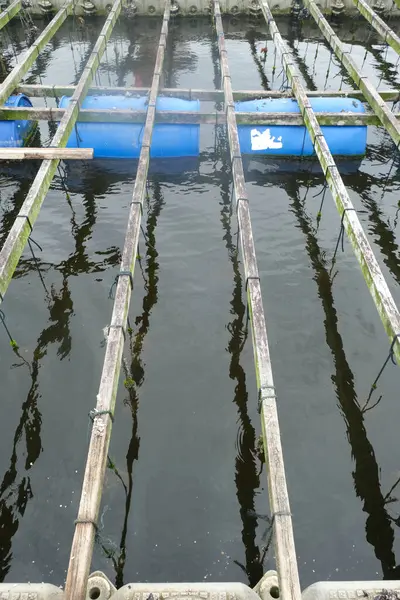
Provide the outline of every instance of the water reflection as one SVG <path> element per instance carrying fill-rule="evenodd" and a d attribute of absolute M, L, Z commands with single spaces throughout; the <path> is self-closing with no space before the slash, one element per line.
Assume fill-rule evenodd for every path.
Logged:
<path fill-rule="evenodd" d="M 309 72 L 309 68 L 304 58 L 301 57 L 298 49 L 295 45 L 295 41 L 299 44 L 301 40 L 301 24 L 302 22 L 299 18 L 292 15 L 289 22 L 289 29 L 287 39 L 287 44 L 292 51 L 292 55 L 295 61 L 297 67 L 303 77 L 308 90 L 316 90 L 317 87 L 312 76 Z M 313 69 L 315 66 L 315 59 L 314 61 Z"/>
<path fill-rule="evenodd" d="M 0 487 L 0 583 L 4 580 L 10 569 L 13 556 L 12 549 L 12 540 L 18 530 L 21 519 L 24 515 L 28 503 L 34 496 L 28 471 L 33 467 L 43 450 L 41 439 L 42 416 L 39 406 L 41 396 L 39 388 L 39 371 L 42 359 L 46 356 L 49 346 L 58 342 L 57 354 L 61 360 L 69 356 L 71 349 L 70 320 L 73 310 L 72 298 L 69 291 L 67 279 L 64 279 L 60 291 L 56 292 L 54 286 L 47 297 L 50 325 L 43 330 L 38 339 L 30 361 L 20 355 L 18 348 L 14 349 L 19 364 L 13 366 L 28 370 L 31 383 L 26 399 L 23 404 L 20 419 L 14 434 L 9 466 L 3 477 Z M 19 464 L 23 456 L 26 462 L 23 466 Z"/>
<path fill-rule="evenodd" d="M 363 510 L 368 514 L 365 527 L 367 541 L 373 546 L 376 558 L 380 561 L 384 579 L 398 579 L 400 575 L 400 565 L 397 565 L 394 549 L 395 533 L 393 527 L 395 520 L 388 512 L 387 506 L 391 500 L 390 494 L 384 495 L 381 488 L 379 475 L 380 471 L 373 447 L 368 438 L 364 422 L 364 414 L 358 400 L 354 384 L 354 377 L 346 357 L 341 336 L 338 329 L 338 318 L 334 303 L 330 270 L 331 266 L 318 244 L 316 229 L 305 210 L 305 201 L 300 199 L 299 186 L 299 177 L 286 180 L 285 189 L 291 201 L 291 210 L 296 217 L 300 228 L 305 237 L 307 252 L 314 271 L 314 275 L 325 316 L 324 323 L 327 344 L 331 352 L 335 368 L 332 379 L 336 388 L 338 406 L 346 424 L 347 437 L 356 468 L 352 473 L 356 495 L 362 500 Z"/>
<path fill-rule="evenodd" d="M 258 52 L 257 53 L 256 41 L 259 36 L 255 28 L 249 28 L 246 34 L 246 37 L 249 44 L 252 57 L 256 65 L 260 78 L 261 83 L 264 90 L 269 90 L 271 89 L 268 78 L 265 72 L 264 63 L 260 59 Z"/>
<path fill-rule="evenodd" d="M 149 330 L 151 312 L 158 300 L 158 275 L 159 267 L 155 233 L 158 220 L 165 202 L 162 193 L 159 181 L 155 180 L 153 184 L 153 203 L 147 197 L 148 212 L 145 241 L 146 247 L 146 265 L 143 273 L 145 281 L 144 287 L 146 292 L 143 299 L 143 311 L 135 320 L 134 326 L 128 325 L 129 347 L 129 361 L 123 357 L 122 366 L 125 379 L 125 385 L 128 395 L 124 402 L 131 412 L 132 422 L 132 432 L 126 455 L 127 475 L 127 482 L 123 482 L 123 486 L 125 498 L 125 509 L 120 541 L 118 548 L 111 548 L 103 543 L 103 549 L 112 562 L 115 573 L 115 586 L 118 588 L 124 585 L 124 572 L 126 560 L 128 525 L 133 489 L 133 469 L 134 461 L 139 459 L 140 438 L 138 434 L 138 424 L 139 390 L 144 381 L 145 373 L 142 357 L 143 346 L 144 340 Z"/>
<path fill-rule="evenodd" d="M 373 234 L 374 238 L 374 242 L 378 245 L 383 256 L 383 261 L 388 268 L 395 280 L 400 284 L 400 263 L 399 248 L 396 238 L 396 220 L 392 225 L 386 216 L 376 199 L 378 189 L 381 194 L 381 199 L 385 192 L 385 188 L 391 191 L 399 189 L 400 181 L 400 171 L 396 164 L 385 177 L 382 173 L 377 176 L 373 176 L 365 172 L 360 176 L 353 177 L 348 181 L 344 178 L 345 185 L 347 185 L 358 194 L 362 202 L 363 206 L 368 212 L 368 216 L 370 223 L 369 232 Z M 389 152 L 392 151 L 392 141 L 384 138 L 381 144 L 368 147 L 366 157 L 371 164 L 373 160 L 379 160 L 386 164 L 385 157 L 389 156 Z M 398 162 L 399 156 L 398 151 L 393 161 Z"/>
<path fill-rule="evenodd" d="M 233 289 L 230 312 L 233 317 L 227 328 L 231 336 L 227 349 L 231 356 L 229 372 L 229 377 L 236 382 L 234 398 L 237 407 L 240 425 L 238 431 L 236 444 L 237 452 L 235 460 L 235 475 L 236 493 L 240 509 L 240 516 L 242 524 L 242 539 L 245 556 L 245 564 L 234 561 L 245 573 L 250 586 L 254 587 L 260 580 L 264 572 L 263 565 L 267 548 L 262 551 L 256 542 L 256 534 L 259 516 L 255 513 L 255 500 L 256 492 L 260 486 L 260 471 L 257 467 L 256 434 L 248 413 L 248 397 L 245 372 L 240 362 L 240 357 L 248 335 L 248 314 L 242 298 L 243 286 L 238 249 L 238 232 L 232 233 L 233 201 L 231 192 L 232 178 L 229 149 L 226 128 L 222 126 L 215 126 L 215 154 L 210 156 L 214 162 L 214 170 L 212 176 L 213 183 L 221 188 L 220 218 L 224 233 L 223 237 L 233 272 Z M 221 84 L 221 75 L 219 65 L 219 53 L 215 35 L 209 40 L 214 74 L 214 85 L 217 90 Z"/>
<path fill-rule="evenodd" d="M 264 571 L 263 564 L 268 547 L 261 550 L 256 540 L 259 515 L 255 511 L 255 495 L 260 486 L 260 471 L 256 448 L 257 444 L 255 431 L 248 412 L 248 395 L 246 383 L 246 374 L 241 363 L 241 353 L 248 337 L 249 318 L 246 306 L 243 300 L 243 282 L 240 266 L 237 231 L 232 232 L 232 226 L 236 221 L 234 214 L 234 201 L 231 191 L 232 172 L 230 167 L 228 142 L 225 127 L 217 126 L 216 137 L 220 167 L 214 166 L 219 175 L 219 184 L 221 188 L 220 218 L 224 233 L 223 237 L 233 271 L 233 288 L 230 311 L 232 318 L 227 326 L 230 336 L 227 350 L 231 356 L 229 371 L 229 377 L 236 382 L 233 400 L 237 406 L 239 425 L 236 442 L 235 475 L 236 493 L 240 509 L 240 516 L 242 524 L 242 539 L 246 562 L 242 564 L 237 560 L 233 561 L 245 572 L 250 587 L 254 587 L 260 580 Z"/>

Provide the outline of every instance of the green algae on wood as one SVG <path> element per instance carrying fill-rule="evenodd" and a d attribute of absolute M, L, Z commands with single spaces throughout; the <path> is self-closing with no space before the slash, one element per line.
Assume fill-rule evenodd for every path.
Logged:
<path fill-rule="evenodd" d="M 87 109 L 80 109 L 77 120 L 81 122 L 128 123 L 144 123 L 147 111 L 101 109 L 97 110 Z M 213 125 L 226 123 L 226 116 L 224 112 L 209 112 L 205 113 L 186 111 L 157 111 L 155 117 L 157 123 L 192 124 L 206 124 Z M 253 113 L 235 112 L 236 119 L 238 124 L 279 125 L 303 125 L 303 119 L 300 113 L 277 113 L 259 112 Z M 376 115 L 369 113 L 340 112 L 334 113 L 322 112 L 315 115 L 319 124 L 323 126 L 350 126 L 379 125 L 380 121 Z M 0 120 L 61 120 L 67 109 L 41 108 L 22 108 L 0 107 Z M 400 120 L 400 113 L 395 117 Z"/>
<path fill-rule="evenodd" d="M 40 52 L 54 35 L 72 11 L 73 7 L 73 0 L 69 0 L 57 13 L 49 24 L 21 58 L 21 62 L 17 64 L 0 85 L 0 105 L 4 104 L 15 88 L 24 76 L 29 71 Z"/>
<path fill-rule="evenodd" d="M 94 417 L 78 515 L 75 527 L 65 588 L 65 600 L 84 600 L 86 596 L 88 576 L 92 558 L 93 548 L 100 506 L 114 411 L 119 379 L 128 314 L 133 284 L 133 276 L 137 253 L 150 156 L 150 147 L 155 117 L 155 102 L 158 94 L 163 65 L 170 12 L 170 0 L 166 0 L 164 15 L 150 93 L 149 102 L 133 192 L 120 268 L 118 275 L 111 321 L 107 338 L 105 355 L 96 406 L 97 415 Z"/>
<path fill-rule="evenodd" d="M 178 88 L 161 88 L 159 95 L 189 99 L 195 99 L 207 101 L 216 101 L 225 99 L 223 90 L 217 90 Z M 39 84 L 19 84 L 14 92 L 19 93 L 23 93 L 30 96 L 37 97 L 52 96 L 56 98 L 65 95 L 71 97 L 75 90 L 75 86 L 70 85 L 64 86 L 41 85 Z M 266 90 L 233 90 L 233 96 L 235 100 L 241 100 L 263 98 L 285 98 L 294 97 L 290 91 Z M 88 92 L 98 95 L 113 95 L 123 94 L 128 96 L 145 95 L 149 94 L 149 88 L 119 87 L 97 86 L 91 86 Z M 348 97 L 365 100 L 361 91 L 357 90 L 306 90 L 305 94 L 309 97 Z M 397 88 L 377 91 L 381 98 L 386 101 L 400 101 L 400 92 Z"/>
<path fill-rule="evenodd" d="M 14 0 L 4 11 L 0 13 L 0 31 L 20 10 L 22 5 L 22 1 L 20 0 Z"/>
<path fill-rule="evenodd" d="M 367 77 L 361 75 L 356 65 L 350 55 L 350 51 L 346 50 L 344 46 L 313 0 L 304 0 L 304 4 L 309 10 L 327 41 L 333 50 L 337 57 L 362 93 L 376 115 L 393 140 L 397 147 L 400 145 L 400 124 L 393 113 L 387 106 L 382 98 Z"/>
<path fill-rule="evenodd" d="M 400 315 L 371 247 L 369 243 L 325 139 L 323 135 L 314 112 L 299 78 L 290 53 L 280 34 L 272 15 L 267 0 L 261 0 L 260 5 L 275 45 L 281 56 L 285 71 L 301 110 L 304 121 L 314 145 L 315 150 L 333 197 L 344 228 L 349 238 L 362 271 L 363 275 L 382 321 L 386 332 L 391 342 L 396 339 L 393 350 L 399 365 L 400 363 L 400 340 L 394 337 L 400 332 Z M 305 3 L 314 5 L 313 0 L 305 0 Z M 379 98 L 381 103 L 384 104 L 383 100 Z"/>
<path fill-rule="evenodd" d="M 274 525 L 275 552 L 277 564 L 281 597 L 289 600 L 301 600 L 301 592 L 294 540 L 293 529 L 285 472 L 274 385 L 262 296 L 250 215 L 249 202 L 245 181 L 234 104 L 234 99 L 226 49 L 219 0 L 213 0 L 214 10 L 215 28 L 217 36 L 223 85 L 226 119 L 234 188 L 245 277 L 252 337 L 259 406 L 261 417 L 267 467 L 270 504 Z"/>
<path fill-rule="evenodd" d="M 374 11 L 364 0 L 353 0 L 354 4 L 360 12 L 387 43 L 394 49 L 396 53 L 400 55 L 400 38 Z"/>
<path fill-rule="evenodd" d="M 50 186 L 59 162 L 58 158 L 43 161 L 17 217 L 0 252 L 0 291 L 2 300 L 6 292 L 27 241 L 40 210 L 45 196 Z M 79 112 L 79 105 L 83 100 L 93 78 L 102 56 L 116 20 L 121 8 L 121 0 L 116 1 L 105 23 L 80 79 L 76 87 L 69 106 L 62 118 L 52 142 L 52 146 L 65 147 Z M 62 8 L 45 31 L 40 44 L 44 43 L 43 39 L 49 39 L 65 19 L 73 4 L 70 3 Z M 0 87 L 0 94 L 5 93 L 3 86 L 7 89 L 12 86 L 11 81 L 7 82 L 8 77 Z M 20 74 L 19 68 L 25 63 L 20 64 L 16 68 Z M 9 76 L 13 77 L 14 69 Z"/>

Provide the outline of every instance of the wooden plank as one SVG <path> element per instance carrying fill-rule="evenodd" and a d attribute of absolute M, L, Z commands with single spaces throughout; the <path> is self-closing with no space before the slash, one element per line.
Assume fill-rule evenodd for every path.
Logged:
<path fill-rule="evenodd" d="M 205 101 L 217 101 L 225 99 L 223 90 L 212 90 L 180 88 L 162 88 L 159 95 L 189 99 L 197 99 Z M 15 91 L 18 93 L 23 93 L 29 96 L 36 97 L 53 96 L 58 98 L 64 95 L 71 96 L 75 90 L 75 86 L 63 86 L 29 85 L 24 84 L 17 87 Z M 288 91 L 282 92 L 275 90 L 233 90 L 234 99 L 238 101 L 255 98 L 284 98 L 293 97 L 292 92 Z M 88 93 L 96 95 L 118 95 L 122 94 L 136 96 L 145 95 L 149 93 L 149 88 L 117 87 L 105 87 L 91 86 Z M 311 91 L 307 90 L 305 94 L 309 97 L 350 97 L 362 100 L 365 98 L 360 90 L 351 90 L 347 91 L 337 90 L 321 90 Z M 379 94 L 384 101 L 400 101 L 400 91 L 396 89 L 389 90 L 379 90 Z"/>
<path fill-rule="evenodd" d="M 116 290 L 103 367 L 97 400 L 78 514 L 72 545 L 65 590 L 65 600 L 85 600 L 87 581 L 91 563 L 95 531 L 94 525 L 98 521 L 112 422 L 118 385 L 127 319 L 133 283 L 133 275 L 135 265 L 150 155 L 150 146 L 155 118 L 155 101 L 157 96 L 163 64 L 170 12 L 170 0 L 166 0 L 163 21 L 150 94 L 150 100 L 143 132 L 143 137 L 134 187 L 120 269 Z"/>
<path fill-rule="evenodd" d="M 377 91 L 366 76 L 361 76 L 356 65 L 350 55 L 350 53 L 341 42 L 313 0 L 304 0 L 304 3 L 316 21 L 322 33 L 335 53 L 337 57 L 362 93 L 374 112 L 379 118 L 382 124 L 393 140 L 397 148 L 400 143 L 400 124 L 393 113 L 389 109 Z"/>
<path fill-rule="evenodd" d="M 281 55 L 285 71 L 301 110 L 303 117 L 328 184 L 333 196 L 337 209 L 343 220 L 343 224 L 361 268 L 363 275 L 391 343 L 400 331 L 400 315 L 381 270 L 366 236 L 335 163 L 326 141 L 322 133 L 314 112 L 306 95 L 290 53 L 278 30 L 270 9 L 267 0 L 261 0 L 260 5 L 276 48 Z M 393 350 L 400 365 L 400 340 L 396 339 Z"/>
<path fill-rule="evenodd" d="M 387 43 L 394 49 L 396 53 L 400 55 L 400 38 L 374 11 L 364 0 L 352 0 L 359 11 L 384 40 Z"/>
<path fill-rule="evenodd" d="M 93 158 L 93 148 L 55 148 L 48 147 L 44 148 L 0 148 L 0 160 L 12 160 L 39 159 L 78 160 L 89 160 Z"/>
<path fill-rule="evenodd" d="M 20 11 L 22 4 L 21 0 L 14 0 L 5 10 L 0 13 L 0 30 Z"/>
<path fill-rule="evenodd" d="M 286 600 L 301 600 L 301 593 L 295 548 L 292 521 L 284 465 L 276 401 L 262 297 L 250 216 L 249 201 L 246 188 L 237 127 L 233 103 L 233 95 L 220 9 L 219 0 L 214 0 L 214 13 L 223 82 L 228 135 L 241 243 L 250 319 L 252 331 L 253 346 L 258 394 L 260 404 L 266 462 L 268 469 L 268 483 L 270 502 L 274 525 L 275 551 L 279 581 L 279 596 Z"/>
<path fill-rule="evenodd" d="M 73 7 L 73 0 L 68 0 L 51 21 L 41 34 L 24 54 L 22 55 L 21 60 L 13 69 L 0 85 L 0 106 L 4 103 L 12 93 L 23 77 L 29 70 L 38 56 L 40 52 L 54 35 L 71 12 Z"/>
<path fill-rule="evenodd" d="M 59 163 L 59 159 L 52 159 L 43 161 L 16 219 L 0 252 L 0 302 L 3 299 L 31 231 L 31 227 L 35 223 L 44 199 Z M 65 147 L 76 120 L 79 110 L 79 104 L 84 98 L 106 46 L 107 40 L 111 34 L 114 24 L 121 9 L 121 0 L 115 0 L 114 4 L 103 27 L 72 97 L 70 104 L 63 116 L 51 143 L 52 147 Z"/>
<path fill-rule="evenodd" d="M 156 111 L 155 119 L 157 123 L 190 124 L 202 124 L 213 125 L 226 123 L 226 116 L 224 112 L 215 111 L 211 112 L 171 111 Z M 81 109 L 76 120 L 80 122 L 133 123 L 144 123 L 147 111 L 120 110 L 104 109 L 97 110 Z M 304 122 L 301 113 L 272 113 L 259 111 L 254 113 L 246 112 L 235 112 L 237 123 L 243 125 L 297 125 L 302 126 Z M 379 118 L 371 112 L 365 113 L 340 112 L 336 113 L 321 112 L 316 114 L 317 121 L 323 126 L 335 125 L 344 126 L 381 125 Z M 0 120 L 60 120 L 65 113 L 65 109 L 42 108 L 11 108 L 5 107 L 0 109 Z M 400 120 L 400 113 L 396 113 L 396 118 Z"/>

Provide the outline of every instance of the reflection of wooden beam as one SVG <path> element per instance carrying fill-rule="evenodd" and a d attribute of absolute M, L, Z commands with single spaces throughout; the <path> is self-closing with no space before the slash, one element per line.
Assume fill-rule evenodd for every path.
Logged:
<path fill-rule="evenodd" d="M 396 53 L 400 55 L 400 38 L 374 11 L 364 0 L 353 0 L 354 3 L 359 11 L 379 34 L 387 44 L 388 44 L 394 49 Z"/>
<path fill-rule="evenodd" d="M 76 521 L 65 588 L 65 600 L 83 600 L 87 597 L 98 598 L 98 588 L 88 589 L 88 579 L 99 515 L 113 418 L 124 346 L 131 295 L 133 287 L 133 276 L 137 253 L 150 157 L 150 149 L 156 110 L 155 106 L 163 70 L 164 57 L 168 32 L 171 0 L 165 0 L 165 7 L 145 122 L 143 129 L 142 143 L 137 168 L 132 199 L 127 220 L 127 228 L 119 273 L 116 277 L 116 285 L 114 305 L 109 330 L 96 407 L 92 414 L 93 422 L 79 508 L 78 517 Z M 121 6 L 121 0 L 117 0 L 115 5 Z M 79 107 L 75 108 L 78 116 Z"/>
<path fill-rule="evenodd" d="M 260 5 L 271 36 L 278 52 L 281 56 L 286 75 L 299 105 L 303 118 L 328 185 L 331 191 L 336 207 L 341 218 L 342 227 L 347 234 L 359 263 L 364 277 L 384 326 L 386 332 L 393 344 L 393 351 L 400 365 L 400 341 L 397 337 L 400 331 L 400 314 L 380 267 L 367 238 L 337 167 L 302 84 L 296 68 L 274 20 L 267 0 L 261 0 Z M 395 136 L 398 129 L 400 138 L 400 123 L 387 108 L 383 101 L 379 98 L 380 104 L 385 107 L 376 112 L 388 132 Z M 304 0 L 305 4 L 313 11 L 314 16 L 325 21 L 324 29 L 330 27 L 312 0 Z M 383 117 L 387 111 L 391 114 L 390 122 L 394 121 L 397 128 L 389 127 Z M 359 74 L 359 85 L 374 90 L 370 85 L 367 78 L 362 78 Z M 346 60 L 351 61 L 347 53 L 340 56 L 341 62 L 345 65 Z"/>
<path fill-rule="evenodd" d="M 68 2 L 58 11 L 56 15 L 36 40 L 22 56 L 20 61 L 13 69 L 0 85 L 0 105 L 5 102 L 24 76 L 29 71 L 40 52 L 47 44 L 57 31 L 72 11 L 73 5 L 72 0 L 68 0 Z"/>
<path fill-rule="evenodd" d="M 93 148 L 0 148 L 0 160 L 12 160 L 37 159 L 42 160 L 46 159 L 69 160 L 87 160 L 93 158 Z"/>
<path fill-rule="evenodd" d="M 245 283 L 252 337 L 258 400 L 258 409 L 261 415 L 264 451 L 268 477 L 268 486 L 271 514 L 271 524 L 274 532 L 275 552 L 279 583 L 279 596 L 286 600 L 301 600 L 301 592 L 293 532 L 293 524 L 287 487 L 278 417 L 276 395 L 272 370 L 264 309 L 254 239 L 251 222 L 250 205 L 245 179 L 239 140 L 230 72 L 222 22 L 219 0 L 214 0 L 214 19 L 220 60 L 220 64 L 224 93 L 224 101 L 227 123 L 227 131 L 230 153 L 233 187 L 240 236 Z"/>
<path fill-rule="evenodd" d="M 304 0 L 304 3 L 313 17 L 327 41 L 337 57 L 339 61 L 351 77 L 366 99 L 386 130 L 392 138 L 397 147 L 400 143 L 400 124 L 393 113 L 384 102 L 378 92 L 367 77 L 361 74 L 359 68 L 350 55 L 350 51 L 345 47 L 319 9 L 314 0 Z M 399 348 L 399 357 L 400 355 L 400 346 Z"/>
<path fill-rule="evenodd" d="M 224 95 L 222 90 L 164 88 L 160 90 L 160 95 L 188 99 L 197 99 L 205 101 L 223 101 Z M 25 94 L 32 97 L 42 97 L 46 96 L 59 97 L 64 95 L 71 96 L 75 90 L 75 86 L 54 86 L 38 85 L 21 85 L 16 88 L 16 92 Z M 131 96 L 148 94 L 150 88 L 141 88 L 92 86 L 87 93 L 97 95 L 122 95 Z M 274 90 L 234 90 L 233 95 L 235 100 L 244 100 L 252 98 L 282 98 L 293 97 L 292 92 L 282 92 Z M 364 99 L 363 93 L 358 90 L 341 91 L 339 90 L 318 90 L 314 91 L 306 91 L 307 97 L 350 97 L 360 99 Z M 399 90 L 393 89 L 387 90 L 379 90 L 378 93 L 384 101 L 395 101 L 400 99 L 400 94 Z"/>
<path fill-rule="evenodd" d="M 18 216 L 23 218 L 16 218 L 0 251 L 0 299 L 3 300 L 32 228 L 38 216 L 45 197 L 50 186 L 60 159 L 47 159 L 42 162 L 30 189 L 20 209 Z M 106 20 L 96 43 L 81 76 L 70 103 L 63 116 L 51 143 L 52 148 L 65 148 L 79 113 L 79 105 L 85 97 L 100 62 L 115 23 L 121 9 L 122 0 L 116 0 Z M 69 8 L 64 7 L 58 14 L 66 18 Z M 3 93 L 3 83 L 0 87 L 0 101 Z M 54 18 L 52 27 L 56 27 Z M 66 7 L 71 7 L 71 0 L 70 2 Z M 16 87 L 11 85 L 11 91 Z"/>
<path fill-rule="evenodd" d="M 224 112 L 211 112 L 203 113 L 188 111 L 158 111 L 155 118 L 157 123 L 184 124 L 198 124 L 217 125 L 226 123 L 226 116 Z M 113 110 L 108 109 L 96 110 L 85 109 L 80 111 L 78 118 L 78 122 L 129 123 L 144 123 L 147 111 Z M 304 121 L 300 113 L 235 112 L 237 123 L 243 125 L 303 125 Z M 315 114 L 319 124 L 323 126 L 334 125 L 338 126 L 361 125 L 380 125 L 381 123 L 378 117 L 371 113 L 335 112 L 322 112 Z M 61 120 L 66 109 L 30 108 L 0 108 L 0 119 L 7 120 Z M 400 112 L 395 117 L 400 120 Z"/>
<path fill-rule="evenodd" d="M 21 0 L 15 0 L 12 4 L 7 7 L 0 15 L 0 30 L 18 13 L 21 8 Z"/>

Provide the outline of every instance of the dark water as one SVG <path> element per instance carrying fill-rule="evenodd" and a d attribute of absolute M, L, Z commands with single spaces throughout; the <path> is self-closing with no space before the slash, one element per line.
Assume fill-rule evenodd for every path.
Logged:
<path fill-rule="evenodd" d="M 135 386 L 128 390 L 120 383 L 103 500 L 100 541 L 96 546 L 92 569 L 103 569 L 117 585 L 133 581 L 238 580 L 254 585 L 265 570 L 274 566 L 273 549 L 265 550 L 268 507 L 266 476 L 256 450 L 260 432 L 251 341 L 247 326 L 242 266 L 237 251 L 237 224 L 231 202 L 231 179 L 224 128 L 203 127 L 199 163 L 183 174 L 151 174 L 139 248 L 142 263 L 137 266 L 130 316 L 133 331 L 125 347 L 125 375 L 134 378 Z M 388 353 L 389 343 L 348 241 L 332 272 L 332 259 L 341 223 L 321 174 L 306 163 L 287 163 L 284 173 L 275 170 L 268 162 L 247 161 L 245 165 L 268 329 L 302 587 L 318 580 L 400 578 L 399 507 L 396 484 L 400 478 L 398 369 L 389 363 L 374 392 L 367 412 L 363 411 L 372 383 Z M 35 250 L 41 277 L 27 247 L 2 306 L 11 335 L 19 343 L 18 356 L 12 351 L 5 330 L 0 337 L 1 416 L 0 457 L 0 580 L 64 582 L 82 481 L 89 436 L 88 411 L 95 406 L 104 352 L 104 333 L 113 307 L 108 293 L 119 265 L 135 172 L 112 172 L 107 165 L 89 164 L 58 172 L 32 234 L 44 251 Z M 380 128 L 370 128 L 367 155 L 359 164 L 342 165 L 343 177 L 395 299 L 399 301 L 399 159 L 388 136 Z M 165 67 L 166 86 L 215 88 L 220 84 L 214 33 L 206 19 L 178 21 L 171 28 Z M 102 85 L 150 85 L 161 20 L 138 20 L 117 25 L 95 82 Z M 46 49 L 25 82 L 71 84 L 77 81 L 103 22 L 90 19 L 81 29 L 70 18 Z M 227 44 L 234 88 L 285 88 L 281 68 L 275 68 L 271 41 L 265 66 L 258 60 L 257 43 L 268 39 L 262 24 L 226 20 Z M 312 89 L 352 88 L 311 23 L 279 20 L 306 85 Z M 340 25 L 340 33 L 363 70 L 379 88 L 399 87 L 397 59 L 361 21 L 348 20 Z M 0 182 L 0 243 L 5 239 L 38 167 L 33 164 L 2 171 Z M 5 72 L 14 65 L 26 45 L 26 34 L 17 20 L 2 37 Z M 55 126 L 42 123 L 39 140 L 48 145 Z"/>

